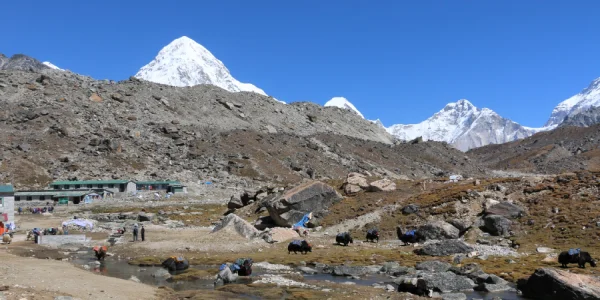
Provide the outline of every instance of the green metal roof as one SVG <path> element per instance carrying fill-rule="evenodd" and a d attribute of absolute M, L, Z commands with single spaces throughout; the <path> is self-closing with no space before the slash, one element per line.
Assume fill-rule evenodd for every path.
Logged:
<path fill-rule="evenodd" d="M 73 197 L 82 196 L 88 194 L 93 193 L 93 191 L 65 191 L 53 190 L 49 190 L 47 191 L 27 191 L 15 192 L 15 196 L 23 197 L 32 196 L 41 196 L 62 197 L 66 197 L 70 196 Z"/>
<path fill-rule="evenodd" d="M 11 185 L 0 185 L 0 193 L 9 193 L 14 191 L 13 186 Z"/>
<path fill-rule="evenodd" d="M 129 180 L 87 180 L 83 181 L 56 181 L 50 184 L 51 186 L 56 185 L 82 185 L 91 184 L 95 185 L 100 184 L 124 184 L 129 182 Z"/>
<path fill-rule="evenodd" d="M 182 184 L 178 181 L 135 181 L 136 184 L 147 185 L 153 185 L 162 184 L 175 185 Z"/>

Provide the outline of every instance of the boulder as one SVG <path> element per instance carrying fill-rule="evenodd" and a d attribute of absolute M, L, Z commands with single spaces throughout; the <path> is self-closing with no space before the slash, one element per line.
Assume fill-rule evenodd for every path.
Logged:
<path fill-rule="evenodd" d="M 418 240 L 427 240 L 450 239 L 454 239 L 458 238 L 460 233 L 459 229 L 448 223 L 443 221 L 434 221 L 434 222 L 424 225 L 418 228 L 416 233 Z"/>
<path fill-rule="evenodd" d="M 381 268 L 381 272 L 388 273 L 393 273 L 393 271 L 398 269 L 400 268 L 400 264 L 397 262 L 387 262 L 383 264 Z"/>
<path fill-rule="evenodd" d="M 496 236 L 503 236 L 508 235 L 512 227 L 512 221 L 500 215 L 488 215 L 483 218 L 484 223 L 481 229 L 484 231 Z"/>
<path fill-rule="evenodd" d="M 577 300 L 600 299 L 600 278 L 596 276 L 577 274 L 562 270 L 549 268 L 539 268 L 531 275 L 528 280 L 519 282 L 519 286 L 524 296 L 533 299 L 556 300 Z"/>
<path fill-rule="evenodd" d="M 357 185 L 347 183 L 345 184 L 344 185 L 344 193 L 347 195 L 354 195 L 363 190 Z"/>
<path fill-rule="evenodd" d="M 421 255 L 438 256 L 444 256 L 462 253 L 466 254 L 474 251 L 474 249 L 461 240 L 443 240 L 438 242 L 426 245 L 422 248 L 417 250 L 417 254 Z"/>
<path fill-rule="evenodd" d="M 244 237 L 248 239 L 256 238 L 262 235 L 262 232 L 258 230 L 252 225 L 238 216 L 232 213 L 226 216 L 211 232 L 212 233 L 218 232 L 223 230 L 227 231 L 231 231 L 235 232 Z"/>
<path fill-rule="evenodd" d="M 406 215 L 416 213 L 419 211 L 419 206 L 414 204 L 410 204 L 402 208 L 402 213 Z"/>
<path fill-rule="evenodd" d="M 440 296 L 442 300 L 467 300 L 467 298 L 466 294 L 462 293 L 443 293 L 445 294 L 441 294 Z"/>
<path fill-rule="evenodd" d="M 159 269 L 152 274 L 152 277 L 165 279 L 169 279 L 173 277 L 172 276 L 166 269 L 160 268 L 162 269 Z"/>
<path fill-rule="evenodd" d="M 138 221 L 143 222 L 150 221 L 150 222 L 154 219 L 155 215 L 154 213 L 150 213 L 140 212 L 138 215 Z"/>
<path fill-rule="evenodd" d="M 511 219 L 517 218 L 523 216 L 525 213 L 524 209 L 512 203 L 505 201 L 492 205 L 488 208 L 486 208 L 485 213 L 489 215 L 499 215 Z"/>
<path fill-rule="evenodd" d="M 368 189 L 369 185 L 366 178 L 363 174 L 357 173 L 349 173 L 346 180 L 346 183 L 360 187 L 362 189 Z"/>
<path fill-rule="evenodd" d="M 415 267 L 418 271 L 419 270 L 434 272 L 444 272 L 449 270 L 451 266 L 449 263 L 438 261 L 426 261 L 418 263 Z"/>
<path fill-rule="evenodd" d="M 228 209 L 238 209 L 243 207 L 244 205 L 241 199 L 240 195 L 236 194 L 231 196 L 230 200 L 227 205 Z"/>
<path fill-rule="evenodd" d="M 472 291 L 476 284 L 469 278 L 455 274 L 456 273 L 445 271 L 447 272 L 427 272 L 419 274 L 420 277 L 417 283 L 418 290 L 423 291 L 421 294 L 426 294 L 427 291 L 438 291 L 442 293 L 458 292 L 463 291 Z"/>
<path fill-rule="evenodd" d="M 382 179 L 370 183 L 369 186 L 369 191 L 374 192 L 394 191 L 396 188 L 396 184 L 392 181 L 388 179 Z"/>
<path fill-rule="evenodd" d="M 315 223 L 314 219 L 322 217 L 328 212 L 328 208 L 335 203 L 339 202 L 343 198 L 335 189 L 328 185 L 317 181 L 308 181 L 294 187 L 286 191 L 282 194 L 275 194 L 264 200 L 266 203 L 265 205 L 271 217 L 278 226 L 289 227 L 302 219 L 305 214 L 312 212 L 313 216 L 311 223 Z"/>
<path fill-rule="evenodd" d="M 302 273 L 311 275 L 319 273 L 318 272 L 318 271 L 312 268 L 308 267 L 300 267 L 298 268 Z"/>
<path fill-rule="evenodd" d="M 462 233 L 468 230 L 473 224 L 473 223 L 471 220 L 467 219 L 452 219 L 447 222 L 455 227 Z"/>
<path fill-rule="evenodd" d="M 363 276 L 369 274 L 375 274 L 380 271 L 381 267 L 382 266 L 335 266 L 332 270 L 332 275 L 337 276 Z"/>
<path fill-rule="evenodd" d="M 459 267 L 452 266 L 449 270 L 450 271 L 457 274 L 457 275 L 466 276 L 472 279 L 473 280 L 477 280 L 483 276 L 491 276 L 487 274 L 486 274 L 477 263 L 469 263 Z"/>

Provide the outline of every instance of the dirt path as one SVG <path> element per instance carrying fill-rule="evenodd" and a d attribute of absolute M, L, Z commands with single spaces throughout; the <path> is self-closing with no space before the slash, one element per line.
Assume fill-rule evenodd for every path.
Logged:
<path fill-rule="evenodd" d="M 53 294 L 68 295 L 80 299 L 159 299 L 156 288 L 139 283 L 95 274 L 78 268 L 66 262 L 22 257 L 9 254 L 4 250 L 0 250 L 0 280 L 2 284 L 11 287 L 17 285 L 22 288 L 33 289 L 36 293 L 45 294 L 41 291 L 48 291 Z"/>

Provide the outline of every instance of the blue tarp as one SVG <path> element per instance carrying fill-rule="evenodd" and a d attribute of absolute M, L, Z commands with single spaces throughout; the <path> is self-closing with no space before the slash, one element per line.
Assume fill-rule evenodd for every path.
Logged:
<path fill-rule="evenodd" d="M 409 231 L 406 233 L 405 232 L 405 236 L 414 236 L 416 232 L 416 230 L 413 230 Z"/>
<path fill-rule="evenodd" d="M 580 252 L 580 248 L 572 248 L 568 250 L 568 254 L 571 255 L 579 254 Z"/>
<path fill-rule="evenodd" d="M 301 220 L 293 225 L 295 227 L 305 227 L 306 223 L 310 220 L 310 216 L 309 218 L 310 213 L 306 213 Z"/>
<path fill-rule="evenodd" d="M 295 240 L 291 242 L 292 244 L 296 245 L 301 246 L 302 242 L 301 240 Z"/>
<path fill-rule="evenodd" d="M 221 271 L 225 269 L 226 267 L 227 269 L 227 264 L 222 264 L 219 269 L 219 271 Z"/>

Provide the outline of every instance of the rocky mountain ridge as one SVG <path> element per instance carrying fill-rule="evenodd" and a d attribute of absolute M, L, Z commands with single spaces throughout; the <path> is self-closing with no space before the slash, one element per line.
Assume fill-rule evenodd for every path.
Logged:
<path fill-rule="evenodd" d="M 20 188 L 42 188 L 51 180 L 72 178 L 85 179 L 130 178 L 139 179 L 177 179 L 190 184 L 190 188 L 205 181 L 234 186 L 241 182 L 290 183 L 306 178 L 338 178 L 353 170 L 370 172 L 377 176 L 414 179 L 457 174 L 484 174 L 485 170 L 459 152 L 441 143 L 394 144 L 394 139 L 383 128 L 347 110 L 308 103 L 281 104 L 261 94 L 242 92 L 233 93 L 211 85 L 199 85 L 192 87 L 177 87 L 153 83 L 133 78 L 119 82 L 96 80 L 67 71 L 47 69 L 37 72 L 6 70 L 0 71 L 0 103 L 5 109 L 0 112 L 0 138 L 7 142 L 0 145 L 0 181 L 10 181 Z"/>

